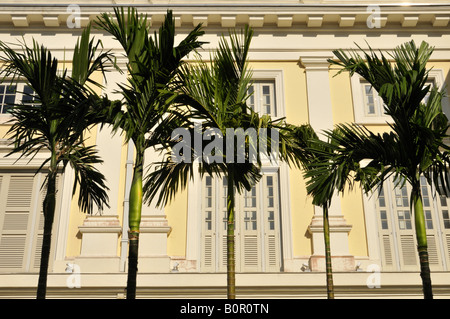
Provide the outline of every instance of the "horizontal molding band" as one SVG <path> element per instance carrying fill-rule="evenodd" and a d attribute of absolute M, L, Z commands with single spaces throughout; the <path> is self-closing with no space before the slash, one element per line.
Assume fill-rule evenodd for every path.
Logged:
<path fill-rule="evenodd" d="M 288 7 L 280 5 L 270 6 L 266 5 L 258 6 L 241 5 L 225 6 L 219 4 L 202 6 L 190 5 L 183 6 L 177 5 L 133 5 L 142 13 L 147 13 L 151 24 L 162 22 L 166 9 L 173 9 L 177 27 L 185 25 L 195 25 L 201 22 L 206 27 L 210 25 L 228 28 L 238 25 L 248 24 L 255 28 L 274 26 L 281 29 L 288 29 L 295 26 L 305 26 L 311 29 L 319 29 L 325 26 L 333 26 L 344 29 L 349 29 L 362 25 L 367 27 L 367 19 L 373 16 L 377 29 L 392 25 L 411 30 L 422 25 L 427 25 L 437 28 L 444 28 L 449 24 L 450 16 L 450 5 L 429 6 L 395 6 L 391 7 L 380 5 L 377 12 L 368 10 L 368 5 L 339 7 L 318 5 L 304 7 L 303 4 Z M 51 6 L 38 5 L 28 6 L 15 6 L 5 5 L 0 11 L 0 22 L 4 25 L 8 24 L 19 28 L 17 29 L 35 26 L 43 26 L 47 28 L 58 28 L 64 25 L 67 19 L 76 16 L 82 28 L 93 21 L 100 12 L 113 12 L 113 5 L 78 5 L 79 12 L 72 6 L 55 4 Z"/>

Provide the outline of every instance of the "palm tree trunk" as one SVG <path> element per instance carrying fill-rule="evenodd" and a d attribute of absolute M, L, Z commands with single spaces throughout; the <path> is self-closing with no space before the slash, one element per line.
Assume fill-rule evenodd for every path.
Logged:
<path fill-rule="evenodd" d="M 56 202 L 56 178 L 57 174 L 56 161 L 56 155 L 53 153 L 51 160 L 51 165 L 50 170 L 47 176 L 47 192 L 43 204 L 44 225 L 40 264 L 37 292 L 36 299 L 45 299 L 47 291 L 47 282 L 50 253 L 52 234 L 52 230 L 55 212 Z"/>
<path fill-rule="evenodd" d="M 412 202 L 414 206 L 414 214 L 417 245 L 420 263 L 421 272 L 420 273 L 422 280 L 424 299 L 433 299 L 432 287 L 431 278 L 431 274 L 429 266 L 427 243 L 426 229 L 424 213 L 423 206 L 422 197 L 420 189 L 420 185 L 418 182 L 417 185 L 413 186 L 412 196 Z"/>
<path fill-rule="evenodd" d="M 133 172 L 133 177 L 130 190 L 129 203 L 129 241 L 128 264 L 127 290 L 127 299 L 135 299 L 136 297 L 137 274 L 138 270 L 138 257 L 139 239 L 142 204 L 143 192 L 142 188 L 143 166 L 143 152 L 140 152 L 137 148 L 136 156 L 136 160 Z"/>
<path fill-rule="evenodd" d="M 234 212 L 235 208 L 234 187 L 234 181 L 233 174 L 229 172 L 227 180 L 227 299 L 236 299 L 235 284 L 235 223 Z"/>
<path fill-rule="evenodd" d="M 334 299 L 334 288 L 332 270 L 331 252 L 330 243 L 329 219 L 328 216 L 328 204 L 323 205 L 323 229 L 324 233 L 325 253 L 326 269 L 327 295 L 328 299 Z"/>

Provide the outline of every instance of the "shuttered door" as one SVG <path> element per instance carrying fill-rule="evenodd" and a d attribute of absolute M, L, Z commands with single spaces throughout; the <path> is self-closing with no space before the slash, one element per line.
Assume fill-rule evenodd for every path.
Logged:
<path fill-rule="evenodd" d="M 272 174 L 265 174 L 260 182 L 249 191 L 244 191 L 240 194 L 236 191 L 235 196 L 235 248 L 236 272 L 280 271 L 280 256 L 279 209 L 278 178 L 276 173 Z M 202 249 L 201 270 L 207 272 L 225 272 L 227 268 L 227 183 L 226 179 L 213 178 L 209 177 L 204 177 L 202 193 Z"/>
<path fill-rule="evenodd" d="M 377 208 L 379 232 L 383 266 L 385 270 L 393 270 L 416 271 L 420 268 L 419 264 L 413 214 L 410 208 L 410 199 L 411 189 L 409 185 L 405 185 L 401 187 L 395 187 L 393 182 L 391 181 L 384 184 L 383 188 L 380 192 L 377 202 Z M 422 194 L 427 236 L 430 269 L 435 271 L 444 269 L 444 263 L 443 258 L 448 259 L 448 243 L 445 232 L 443 237 L 441 229 L 445 229 L 445 218 L 448 214 L 445 209 L 439 208 L 432 195 L 432 189 L 427 183 L 425 178 L 421 178 L 421 190 Z M 446 198 L 441 199 L 442 204 L 447 205 Z M 450 232 L 450 223 L 447 224 Z"/>
<path fill-rule="evenodd" d="M 44 220 L 42 210 L 43 194 L 40 190 L 44 178 L 44 174 L 8 173 L 0 173 L 0 271 L 5 272 L 36 271 L 39 269 Z"/>

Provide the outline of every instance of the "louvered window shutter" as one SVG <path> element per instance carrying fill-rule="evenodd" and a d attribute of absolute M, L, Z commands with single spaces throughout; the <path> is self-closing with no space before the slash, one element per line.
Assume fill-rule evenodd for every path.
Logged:
<path fill-rule="evenodd" d="M 382 257 L 383 268 L 386 270 L 395 270 L 395 265 L 393 257 L 394 245 L 392 233 L 393 231 L 392 226 L 393 228 L 392 222 L 390 217 L 391 213 L 390 206 L 391 203 L 389 199 L 389 188 L 385 187 L 379 189 L 377 204 L 377 211 L 379 224 L 380 244 L 381 251 Z"/>
<path fill-rule="evenodd" d="M 6 272 L 9 271 L 39 271 L 40 257 L 43 235 L 44 216 L 43 215 L 43 200 L 45 196 L 46 188 L 41 188 L 44 178 L 44 174 L 40 173 L 36 174 L 30 173 L 0 174 L 0 271 Z M 55 222 L 58 214 L 60 193 L 57 193 L 57 203 L 55 215 Z M 60 176 L 57 176 L 57 190 L 58 187 Z M 54 225 L 56 229 L 56 221 Z"/>
<path fill-rule="evenodd" d="M 450 269 L 450 215 L 449 202 L 448 198 L 444 195 L 436 197 L 436 204 L 441 218 L 441 222 L 442 240 L 444 247 L 443 252 L 444 250 L 445 259 L 447 262 L 447 270 Z"/>
<path fill-rule="evenodd" d="M 399 270 L 408 271 L 417 271 L 419 268 L 419 263 L 413 213 L 410 209 L 410 197 L 411 188 L 408 184 L 400 188 L 394 186 L 394 182 L 390 181 L 385 183 L 379 194 L 377 202 L 377 212 L 379 224 L 380 245 L 382 253 L 382 262 L 385 270 L 396 270 L 399 266 Z M 447 197 L 433 197 L 431 188 L 423 176 L 421 179 L 421 188 L 427 236 L 429 261 L 431 270 L 444 270 L 444 264 L 443 259 L 447 260 L 445 264 L 449 265 L 449 250 L 450 238 L 447 234 L 447 230 L 450 235 L 450 219 L 448 215 Z"/>
<path fill-rule="evenodd" d="M 0 267 L 1 271 L 16 270 L 26 271 L 26 258 L 29 253 L 30 233 L 32 224 L 33 204 L 33 200 L 36 195 L 33 191 L 34 185 L 34 179 L 33 175 L 5 175 L 2 176 L 2 183 L 0 193 L 1 203 L 0 214 L 1 212 L 0 256 Z"/>
<path fill-rule="evenodd" d="M 262 185 L 264 194 L 263 201 L 264 205 L 263 210 L 264 218 L 264 226 L 265 262 L 265 271 L 280 271 L 281 264 L 280 261 L 281 252 L 280 251 L 281 247 L 280 243 L 281 233 L 280 235 L 279 218 L 280 214 L 279 207 L 279 191 L 278 174 L 267 174 L 263 176 Z"/>
<path fill-rule="evenodd" d="M 202 265 L 202 269 L 207 272 L 213 272 L 215 269 L 215 263 L 216 251 L 215 226 L 216 220 L 214 212 L 215 201 L 215 197 L 213 193 L 215 190 L 212 183 L 212 179 L 210 176 L 206 176 L 205 179 L 203 191 L 204 197 L 203 195 L 202 212 L 202 257 L 201 261 Z"/>
<path fill-rule="evenodd" d="M 216 225 L 217 227 L 217 236 L 219 243 L 219 247 L 217 247 L 219 254 L 219 261 L 218 272 L 227 272 L 227 219 L 228 221 L 227 212 L 227 203 L 228 187 L 227 178 L 225 177 L 221 179 L 216 179 L 216 185 L 217 189 L 216 194 L 219 199 L 217 208 L 216 213 L 218 220 Z M 235 253 L 238 249 L 239 245 L 239 239 L 236 235 L 236 230 L 238 226 L 238 221 L 235 217 Z M 239 271 L 239 264 L 236 258 L 236 253 L 235 258 L 236 271 Z M 235 195 L 235 216 L 237 216 L 236 204 L 238 201 Z"/>

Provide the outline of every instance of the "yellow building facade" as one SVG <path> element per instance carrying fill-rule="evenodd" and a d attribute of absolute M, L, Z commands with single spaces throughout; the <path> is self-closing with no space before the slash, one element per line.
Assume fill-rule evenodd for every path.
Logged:
<path fill-rule="evenodd" d="M 198 1 L 80 1 L 74 6 L 59 0 L 50 5 L 38 0 L 31 4 L 27 1 L 10 1 L 0 7 L 0 40 L 11 43 L 34 38 L 70 66 L 69 57 L 83 28 L 100 13 L 113 11 L 114 6 L 135 6 L 140 13 L 148 14 L 152 27 L 157 28 L 168 9 L 173 11 L 180 39 L 199 23 L 203 23 L 205 44 L 200 53 L 206 60 L 218 44 L 219 38 L 231 28 L 240 28 L 247 24 L 255 30 L 249 57 L 254 79 L 253 96 L 249 103 L 257 110 L 299 125 L 309 123 L 318 131 L 329 129 L 339 123 L 360 123 L 377 132 L 387 131 L 389 118 L 382 114 L 382 104 L 364 80 L 339 71 L 327 63 L 335 49 L 371 48 L 387 52 L 412 39 L 417 43 L 425 41 L 435 48 L 429 64 L 431 85 L 444 87 L 450 83 L 450 5 L 444 1 L 405 4 L 391 1 L 341 1 Z M 237 280 L 237 298 L 326 298 L 325 269 L 321 209 L 313 206 L 307 194 L 302 172 L 283 163 L 276 165 L 267 163 L 262 167 L 263 179 L 254 188 L 237 198 Z M 89 142 L 97 146 L 104 163 L 98 169 L 106 176 L 111 207 L 90 215 L 82 214 L 72 193 L 73 173 L 68 168 L 58 179 L 58 206 L 54 229 L 48 283 L 48 298 L 121 298 L 125 297 L 128 240 L 127 233 L 128 190 L 133 166 L 133 147 L 124 143 L 122 135 L 112 135 L 109 127 L 90 131 Z M 137 297 L 144 298 L 224 298 L 226 294 L 226 270 L 224 260 L 224 183 L 222 179 L 195 176 L 186 189 L 177 193 L 176 198 L 165 207 L 144 206 L 142 216 Z M 382 193 L 366 196 L 357 188 L 336 197 L 330 210 L 331 245 L 336 298 L 422 298 L 422 291 L 407 189 L 396 189 L 388 183 Z M 6 138 L 10 117 L 4 108 L 10 98 L 20 102 L 20 94 L 10 93 L 5 82 L 1 84 L 0 145 L 0 298 L 34 297 L 37 284 L 42 222 L 39 187 L 44 177 L 33 172 L 46 157 L 45 153 L 30 160 L 4 156 L 12 149 Z M 426 210 L 433 287 L 436 299 L 450 297 L 450 200 L 435 195 L 425 182 L 422 188 L 428 191 Z M 93 29 L 93 35 L 117 56 L 119 66 L 126 71 L 126 62 L 118 42 L 109 35 Z M 125 83 L 125 75 L 112 71 L 107 73 L 104 93 L 120 99 L 117 83 Z M 145 156 L 146 165 L 158 160 L 158 155 L 150 149 Z M 450 117 L 450 105 L 447 97 L 443 103 L 444 112 Z M 24 88 L 27 84 L 18 82 L 18 88 Z"/>

